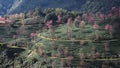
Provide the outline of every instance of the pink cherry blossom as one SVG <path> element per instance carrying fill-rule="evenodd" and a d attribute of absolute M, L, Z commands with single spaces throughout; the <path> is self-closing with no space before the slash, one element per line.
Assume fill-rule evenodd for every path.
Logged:
<path fill-rule="evenodd" d="M 80 23 L 81 31 L 84 31 L 85 21 L 82 20 Z"/>
<path fill-rule="evenodd" d="M 57 23 L 61 23 L 62 22 L 62 18 L 59 14 L 57 17 L 58 18 Z"/>
<path fill-rule="evenodd" d="M 84 27 L 85 23 L 86 22 L 82 20 L 80 23 L 80 26 L 83 27 Z"/>
<path fill-rule="evenodd" d="M 82 19 L 80 18 L 82 17 L 78 16 L 75 18 L 79 21 Z"/>
<path fill-rule="evenodd" d="M 34 39 L 37 37 L 38 33 L 39 32 L 33 32 L 35 33 L 31 33 L 30 36 L 33 40 Z"/>
<path fill-rule="evenodd" d="M 93 23 L 95 21 L 94 16 L 90 16 L 89 21 L 89 23 Z"/>
<path fill-rule="evenodd" d="M 53 21 L 51 20 L 49 20 L 49 22 L 48 20 L 46 24 L 49 29 L 50 29 L 54 26 L 52 25 Z"/>
<path fill-rule="evenodd" d="M 0 18 L 0 23 L 3 23 L 3 25 L 6 21 L 6 19 L 1 17 Z"/>
<path fill-rule="evenodd" d="M 71 25 L 73 21 L 72 18 L 68 18 L 67 23 L 68 27 L 69 26 Z"/>
<path fill-rule="evenodd" d="M 33 32 L 32 34 L 31 32 L 30 37 L 33 38 L 34 36 Z"/>
<path fill-rule="evenodd" d="M 105 26 L 105 30 L 109 30 L 108 31 L 112 30 L 112 26 L 108 24 Z"/>
<path fill-rule="evenodd" d="M 119 8 L 115 7 L 112 7 L 111 11 L 114 16 L 118 16 L 119 14 Z"/>
<path fill-rule="evenodd" d="M 93 26 L 94 29 L 98 30 L 99 29 L 99 25 L 95 22 Z"/>
<path fill-rule="evenodd" d="M 105 16 L 103 15 L 105 14 L 101 14 L 99 15 L 100 21 L 103 21 Z"/>

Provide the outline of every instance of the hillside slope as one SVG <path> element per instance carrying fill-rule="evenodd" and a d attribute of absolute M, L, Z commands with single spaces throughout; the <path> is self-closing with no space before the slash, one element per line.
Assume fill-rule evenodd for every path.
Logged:
<path fill-rule="evenodd" d="M 8 14 L 13 13 L 28 12 L 26 11 L 32 10 L 37 7 L 46 8 L 64 8 L 68 10 L 74 10 L 85 11 L 90 12 L 103 11 L 107 11 L 111 9 L 111 7 L 116 6 L 120 6 L 120 0 L 68 0 L 70 1 L 66 0 L 49 0 L 51 1 L 47 0 L 15 0 L 11 7 L 7 12 Z"/>
<path fill-rule="evenodd" d="M 34 0 L 36 1 L 31 0 L 27 1 L 29 0 L 25 0 L 20 3 L 22 4 L 17 5 L 19 4 L 16 5 L 17 2 L 18 4 L 20 1 L 16 1 L 16 3 L 13 4 L 13 5 L 9 11 L 8 13 L 21 12 L 22 10 L 22 12 L 30 10 L 32 10 L 37 7 L 46 8 L 57 8 L 58 7 L 63 8 L 70 9 L 70 7 L 72 6 L 76 7 L 78 5 L 76 1 L 74 0 L 69 0 L 69 4 L 68 1 L 64 0 L 55 0 L 57 1 L 51 0 L 52 1 L 46 0 L 36 0 L 38 1 Z M 71 8 L 71 9 L 75 9 L 73 8 Z M 14 7 L 17 6 L 19 7 Z M 26 3 L 27 3 L 27 4 L 26 5 Z M 13 8 L 14 8 L 14 9 L 13 10 Z"/>

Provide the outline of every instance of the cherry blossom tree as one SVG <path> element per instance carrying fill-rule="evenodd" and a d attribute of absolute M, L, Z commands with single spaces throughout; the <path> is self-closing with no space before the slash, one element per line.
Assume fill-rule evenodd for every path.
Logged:
<path fill-rule="evenodd" d="M 105 18 L 105 15 L 101 13 L 99 14 L 100 22 L 103 22 Z"/>
<path fill-rule="evenodd" d="M 95 20 L 93 27 L 96 31 L 97 30 L 99 29 L 99 26 Z"/>
<path fill-rule="evenodd" d="M 82 32 L 84 31 L 85 25 L 85 21 L 83 19 L 80 23 L 80 27 Z"/>
<path fill-rule="evenodd" d="M 67 46 L 64 50 L 64 54 L 66 59 L 65 61 L 68 67 L 72 66 L 71 65 L 71 62 L 73 58 L 68 49 L 68 48 Z"/>
<path fill-rule="evenodd" d="M 105 26 L 105 30 L 109 31 L 110 37 L 111 38 L 113 38 L 113 34 L 112 33 L 113 29 L 112 25 L 108 24 Z"/>
<path fill-rule="evenodd" d="M 53 20 L 50 20 L 46 22 L 46 26 L 47 26 L 49 30 L 50 36 L 53 36 L 54 35 L 54 31 Z"/>
<path fill-rule="evenodd" d="M 72 23 L 73 21 L 71 16 L 69 19 L 68 17 L 67 24 L 67 32 L 68 38 L 71 38 L 72 34 Z"/>
<path fill-rule="evenodd" d="M 34 40 L 35 41 L 39 32 L 37 31 L 34 32 L 30 34 L 30 38 Z"/>
<path fill-rule="evenodd" d="M 95 19 L 94 15 L 93 14 L 89 14 L 88 23 L 90 23 L 90 24 L 94 23 Z"/>
<path fill-rule="evenodd" d="M 57 23 L 60 23 L 58 24 L 62 23 L 62 19 L 61 15 L 58 15 L 57 18 L 58 18 Z"/>
<path fill-rule="evenodd" d="M 31 39 L 35 39 L 35 34 L 33 33 L 31 33 L 30 36 Z"/>
<path fill-rule="evenodd" d="M 112 7 L 111 11 L 114 16 L 119 16 L 119 8 L 115 7 Z"/>
<path fill-rule="evenodd" d="M 95 32 L 96 40 L 100 39 L 99 38 L 99 33 L 98 32 L 99 26 L 95 20 L 93 27 L 95 30 Z"/>

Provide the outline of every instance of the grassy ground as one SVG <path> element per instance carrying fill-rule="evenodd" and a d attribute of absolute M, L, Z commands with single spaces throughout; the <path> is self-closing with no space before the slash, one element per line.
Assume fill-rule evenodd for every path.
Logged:
<path fill-rule="evenodd" d="M 120 44 L 119 39 L 110 39 L 107 31 L 103 29 L 99 29 L 98 32 L 101 39 L 99 40 L 95 40 L 95 29 L 94 31 L 92 24 L 87 24 L 86 22 L 84 31 L 81 31 L 80 27 L 75 27 L 73 23 L 72 32 L 72 36 L 74 39 L 75 40 L 71 40 L 67 35 L 67 26 L 66 24 L 62 24 L 55 27 L 55 29 L 54 36 L 51 37 L 48 29 L 40 30 L 40 24 L 37 22 L 33 21 L 33 18 L 30 18 L 23 20 L 27 22 L 25 22 L 25 26 L 26 36 L 28 37 L 23 36 L 17 39 L 16 40 L 12 38 L 12 35 L 16 34 L 17 29 L 19 29 L 21 25 L 21 21 L 18 21 L 13 25 L 17 27 L 18 28 L 12 28 L 10 35 L 8 35 L 5 29 L 5 27 L 1 26 L 0 27 L 0 37 L 4 37 L 6 41 L 4 42 L 7 43 L 13 43 L 17 41 L 17 43 L 20 45 L 16 47 L 21 47 L 22 45 L 26 47 L 26 52 L 25 50 L 22 54 L 21 52 L 21 56 L 25 58 L 26 57 L 30 55 L 31 56 L 27 58 L 24 63 L 31 62 L 33 62 L 33 59 L 36 58 L 42 62 L 43 60 L 44 62 L 44 57 L 38 57 L 40 56 L 36 55 L 36 51 L 33 51 L 37 48 L 35 47 L 43 47 L 45 51 L 46 54 L 51 54 L 53 55 L 58 54 L 58 49 L 62 47 L 63 49 L 68 48 L 68 50 L 73 57 L 72 62 L 72 66 L 79 66 L 80 64 L 80 54 L 83 53 L 86 55 L 90 53 L 91 53 L 92 50 L 94 46 L 96 51 L 97 50 L 102 56 L 102 58 L 101 59 L 97 59 L 97 61 L 112 60 L 113 56 L 111 55 L 115 55 L 112 53 L 119 53 L 120 51 Z M 51 66 L 51 64 L 55 59 L 56 61 L 56 67 L 59 67 L 61 59 L 65 60 L 68 58 L 64 57 L 60 58 L 53 56 L 48 56 L 47 59 L 47 66 Z M 106 41 L 110 41 L 110 48 L 111 52 L 108 54 L 104 49 L 104 44 Z M 30 33 L 34 32 L 35 31 L 39 31 L 39 33 L 36 39 L 35 40 L 31 40 L 30 37 Z M 103 28 L 104 28 L 104 24 L 100 24 L 100 27 Z M 79 43 L 81 42 L 79 41 L 83 41 L 84 42 L 83 45 Z M 111 59 L 104 59 L 107 57 L 112 57 Z M 56 49 L 53 49 L 53 47 L 55 44 Z M 114 60 L 120 60 L 120 59 L 113 59 Z M 89 59 L 86 59 L 86 61 L 89 61 Z M 86 62 L 86 64 L 90 65 L 90 64 Z M 55 37 L 57 36 L 58 38 Z"/>

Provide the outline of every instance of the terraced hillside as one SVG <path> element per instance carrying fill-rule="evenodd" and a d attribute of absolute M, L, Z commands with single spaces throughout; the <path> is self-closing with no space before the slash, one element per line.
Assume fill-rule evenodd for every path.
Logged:
<path fill-rule="evenodd" d="M 114 12 L 114 11 L 104 15 L 103 13 L 94 13 L 96 14 L 91 13 L 87 13 L 65 12 L 62 8 L 60 12 L 58 12 L 55 10 L 49 11 L 49 13 L 44 15 L 39 15 L 39 11 L 32 14 L 25 14 L 25 18 L 19 19 L 19 14 L 12 17 L 12 15 L 8 16 L 8 17 L 12 22 L 13 23 L 9 23 L 0 25 L 0 54 L 1 59 L 0 62 L 0 67 L 3 68 L 8 68 L 6 67 L 13 68 L 42 68 L 63 68 L 68 67 L 72 68 L 73 67 L 77 68 L 82 67 L 82 68 L 86 67 L 93 68 L 99 67 L 97 68 L 102 68 L 106 67 L 110 68 L 119 68 L 120 66 L 120 44 L 119 29 L 118 31 L 120 25 L 119 24 L 119 15 Z M 113 8 L 116 9 L 118 8 Z"/>

